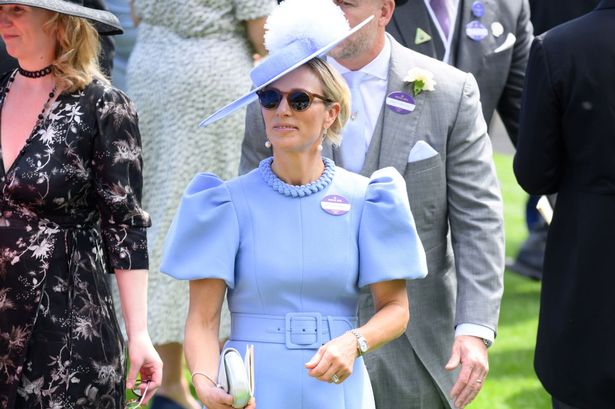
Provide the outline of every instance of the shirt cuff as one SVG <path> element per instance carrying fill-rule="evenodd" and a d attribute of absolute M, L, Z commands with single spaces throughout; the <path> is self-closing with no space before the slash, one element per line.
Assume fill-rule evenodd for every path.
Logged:
<path fill-rule="evenodd" d="M 455 330 L 455 336 L 468 335 L 477 337 L 482 338 L 485 342 L 487 346 L 491 346 L 493 343 L 495 338 L 495 334 L 493 330 L 489 328 L 482 325 L 476 324 L 466 323 L 462 323 L 457 326 Z"/>

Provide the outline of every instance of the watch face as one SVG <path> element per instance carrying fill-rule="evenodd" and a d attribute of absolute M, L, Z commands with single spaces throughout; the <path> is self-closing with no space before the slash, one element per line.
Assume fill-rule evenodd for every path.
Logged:
<path fill-rule="evenodd" d="M 359 345 L 360 350 L 364 353 L 367 352 L 368 347 L 367 343 L 365 339 L 360 339 L 358 343 Z"/>

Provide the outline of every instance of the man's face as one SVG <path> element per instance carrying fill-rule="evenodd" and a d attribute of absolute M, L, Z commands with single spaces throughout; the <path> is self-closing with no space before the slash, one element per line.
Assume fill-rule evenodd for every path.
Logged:
<path fill-rule="evenodd" d="M 352 58 L 357 58 L 373 49 L 376 45 L 376 41 L 378 37 L 380 29 L 378 25 L 378 17 L 380 13 L 381 0 L 333 0 L 343 11 L 352 28 L 373 14 L 375 17 L 369 23 L 337 46 L 329 53 L 332 57 L 339 61 Z"/>

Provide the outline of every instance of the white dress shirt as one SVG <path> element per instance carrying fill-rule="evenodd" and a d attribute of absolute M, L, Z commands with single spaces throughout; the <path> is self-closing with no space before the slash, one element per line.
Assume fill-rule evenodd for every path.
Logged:
<path fill-rule="evenodd" d="M 363 104 L 362 106 L 352 108 L 353 114 L 362 115 L 365 125 L 365 133 L 362 137 L 366 140 L 365 151 L 362 156 L 364 158 L 376 127 L 379 116 L 385 101 L 388 83 L 389 62 L 391 55 L 391 47 L 390 40 L 387 35 L 383 48 L 376 58 L 359 70 L 364 74 L 365 78 L 361 83 L 359 87 Z M 351 71 L 329 56 L 327 60 L 329 64 L 339 72 L 342 76 Z M 348 169 L 357 172 L 361 169 Z"/>

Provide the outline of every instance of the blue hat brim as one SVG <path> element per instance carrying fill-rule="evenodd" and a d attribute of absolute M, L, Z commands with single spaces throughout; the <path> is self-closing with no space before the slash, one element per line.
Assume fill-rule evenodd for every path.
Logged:
<path fill-rule="evenodd" d="M 334 48 L 341 42 L 360 29 L 375 17 L 372 15 L 351 29 L 341 37 L 310 54 L 304 57 L 288 68 L 282 71 L 260 85 L 252 89 L 250 92 L 227 105 L 205 119 L 198 126 L 204 127 L 223 118 L 237 110 L 249 104 L 257 99 L 256 92 L 279 79 L 285 75 L 296 69 L 314 58 L 325 55 Z"/>

